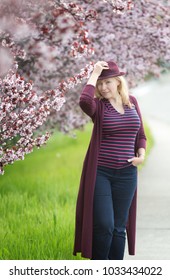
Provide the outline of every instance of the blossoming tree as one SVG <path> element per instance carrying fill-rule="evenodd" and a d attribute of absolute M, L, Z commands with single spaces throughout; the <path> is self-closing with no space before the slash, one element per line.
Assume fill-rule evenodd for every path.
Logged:
<path fill-rule="evenodd" d="M 0 174 L 4 172 L 3 167 L 19 159 L 24 159 L 24 155 L 32 151 L 35 146 L 39 147 L 46 142 L 49 137 L 49 133 L 40 131 L 47 131 L 49 127 L 57 126 L 59 130 L 66 131 L 79 127 L 87 121 L 78 106 L 80 86 L 84 79 L 88 77 L 96 60 L 103 59 L 107 60 L 112 59 L 118 62 L 120 68 L 126 72 L 129 85 L 134 86 L 141 81 L 150 73 L 157 76 L 168 66 L 170 55 L 169 41 L 170 33 L 169 27 L 170 19 L 168 11 L 170 5 L 168 1 L 144 0 L 139 1 L 107 0 L 95 1 L 91 0 L 77 1 L 72 2 L 68 0 L 1 0 L 0 5 Z"/>

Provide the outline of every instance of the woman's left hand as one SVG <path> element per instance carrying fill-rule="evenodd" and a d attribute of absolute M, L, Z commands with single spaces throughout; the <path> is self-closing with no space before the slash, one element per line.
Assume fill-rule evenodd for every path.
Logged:
<path fill-rule="evenodd" d="M 132 165 L 137 166 L 143 163 L 144 161 L 144 157 L 134 157 L 132 158 L 127 160 L 128 162 L 132 162 Z"/>

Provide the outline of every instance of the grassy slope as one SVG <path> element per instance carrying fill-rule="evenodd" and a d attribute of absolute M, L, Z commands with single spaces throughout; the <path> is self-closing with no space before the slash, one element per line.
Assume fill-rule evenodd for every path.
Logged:
<path fill-rule="evenodd" d="M 77 139 L 57 133 L 52 137 L 46 146 L 27 156 L 25 160 L 17 162 L 11 166 L 7 166 L 5 170 L 5 175 L 0 177 L 0 259 L 69 259 L 81 259 L 80 255 L 76 257 L 72 255 L 74 236 L 74 230 L 75 208 L 81 170 L 84 157 L 89 141 L 91 133 L 91 124 L 88 124 L 83 132 L 77 131 Z M 149 149 L 152 144 L 151 137 L 148 128 L 146 128 L 149 141 Z"/>

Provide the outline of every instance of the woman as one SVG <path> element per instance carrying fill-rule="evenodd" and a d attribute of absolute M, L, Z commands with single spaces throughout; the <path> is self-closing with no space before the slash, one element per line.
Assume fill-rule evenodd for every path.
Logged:
<path fill-rule="evenodd" d="M 85 113 L 90 116 L 94 124 L 93 131 L 89 147 L 84 162 L 77 203 L 76 216 L 76 226 L 74 250 L 74 254 L 81 252 L 83 257 L 98 260 L 120 260 L 124 258 L 125 238 L 125 232 L 127 231 L 129 250 L 129 254 L 134 255 L 135 251 L 136 208 L 137 167 L 144 161 L 146 144 L 146 140 L 140 112 L 136 99 L 129 95 L 125 80 L 122 76 L 126 73 L 120 72 L 118 67 L 115 62 L 111 61 L 107 62 L 103 61 L 99 61 L 94 65 L 94 69 L 80 97 L 80 106 Z"/>

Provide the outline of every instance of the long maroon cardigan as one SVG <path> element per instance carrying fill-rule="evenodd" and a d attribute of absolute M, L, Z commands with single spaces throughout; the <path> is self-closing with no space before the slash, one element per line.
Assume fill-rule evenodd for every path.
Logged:
<path fill-rule="evenodd" d="M 95 87 L 91 85 L 86 85 L 81 95 L 80 100 L 80 106 L 85 113 L 91 117 L 94 124 L 91 138 L 89 146 L 85 157 L 80 183 L 79 191 L 77 200 L 76 215 L 75 240 L 74 246 L 74 250 L 73 254 L 76 255 L 76 253 L 81 252 L 82 257 L 88 258 L 92 258 L 92 248 L 93 214 L 93 200 L 95 181 L 96 179 L 97 163 L 100 145 L 102 137 L 102 129 L 104 110 L 104 103 L 102 99 L 94 98 Z M 136 191 L 130 208 L 128 221 L 126 229 L 127 233 L 129 254 L 134 256 L 135 252 L 135 245 L 136 225 L 137 191 Z M 135 154 L 139 148 L 146 148 L 146 137 L 144 131 L 140 110 L 135 97 L 130 95 L 130 100 L 135 106 L 137 112 L 141 120 L 141 125 L 138 133 L 136 138 L 135 149 Z"/>

